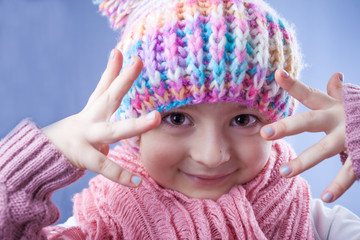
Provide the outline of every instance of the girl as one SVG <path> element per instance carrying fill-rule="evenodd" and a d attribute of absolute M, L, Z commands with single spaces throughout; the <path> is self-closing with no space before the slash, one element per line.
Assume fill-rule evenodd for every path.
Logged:
<path fill-rule="evenodd" d="M 357 142 L 359 89 L 351 85 L 341 85 L 342 74 L 332 75 L 328 85 L 328 95 L 314 91 L 297 81 L 302 65 L 299 51 L 292 29 L 263 1 L 164 1 L 137 2 L 105 1 L 99 6 L 122 32 L 121 40 L 110 56 L 107 68 L 83 111 L 41 130 L 27 120 L 23 122 L 1 142 L 1 238 L 8 239 L 24 237 L 35 240 L 41 236 L 78 238 L 175 239 L 210 239 L 309 239 L 341 236 L 358 238 L 359 219 L 341 207 L 337 216 L 325 217 L 329 211 L 310 198 L 308 185 L 302 178 L 294 176 L 330 156 L 342 152 L 344 166 L 338 176 L 323 194 L 323 200 L 330 202 L 340 196 L 354 181 L 359 174 L 357 166 L 359 157 Z M 53 191 L 81 178 L 84 168 L 102 174 L 90 181 L 90 187 L 74 198 L 74 217 L 68 225 L 42 229 L 56 221 L 58 214 L 49 197 Z M 303 131 L 325 131 L 328 135 L 322 141 L 295 159 L 294 153 L 286 142 L 272 140 Z M 315 111 L 286 118 L 293 115 L 295 102 L 291 95 Z M 120 140 L 122 145 L 109 152 L 109 144 Z"/>

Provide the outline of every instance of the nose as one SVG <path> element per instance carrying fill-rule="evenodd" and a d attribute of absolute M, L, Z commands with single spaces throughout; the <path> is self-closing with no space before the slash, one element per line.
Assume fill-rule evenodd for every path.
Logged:
<path fill-rule="evenodd" d="M 231 155 L 230 154 L 230 144 L 225 135 L 221 130 L 212 129 L 208 129 L 198 133 L 198 137 L 196 137 L 197 141 L 192 144 L 193 151 L 192 152 L 192 158 L 193 160 L 202 164 L 209 168 L 215 168 L 226 162 L 230 160 Z"/>

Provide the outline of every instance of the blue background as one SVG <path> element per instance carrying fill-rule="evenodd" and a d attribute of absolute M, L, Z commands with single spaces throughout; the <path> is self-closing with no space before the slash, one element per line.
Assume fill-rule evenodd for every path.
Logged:
<path fill-rule="evenodd" d="M 101 16 L 91 1 L 69 0 L 0 0 L 0 137 L 4 137 L 17 123 L 26 117 L 30 117 L 41 127 L 45 126 L 80 111 L 95 87 L 106 65 L 108 54 L 117 42 L 117 33 L 110 29 L 106 18 Z M 269 2 L 282 16 L 295 25 L 299 41 L 301 45 L 307 65 L 302 74 L 302 81 L 311 86 L 325 91 L 328 78 L 337 71 L 345 73 L 345 81 L 360 85 L 359 69 L 360 43 L 360 0 L 316 0 L 273 0 Z M 333 179 L 341 166 L 338 155 L 323 162 L 302 175 L 309 181 L 313 197 L 319 197 L 322 191 Z M 93 173 L 88 173 L 81 180 L 55 193 L 52 198 L 61 210 L 62 222 L 72 215 L 72 196 L 86 186 Z M 360 216 L 360 191 L 359 184 L 355 183 L 335 204 L 341 204 Z M 324 134 L 305 133 L 298 136 L 288 138 L 298 154 L 320 139 Z M 300 107 L 299 112 L 307 110 L 303 107 Z"/>

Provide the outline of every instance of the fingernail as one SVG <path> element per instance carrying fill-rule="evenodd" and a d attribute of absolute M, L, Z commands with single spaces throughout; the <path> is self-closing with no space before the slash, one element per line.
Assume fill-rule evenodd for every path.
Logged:
<path fill-rule="evenodd" d="M 328 192 L 326 192 L 323 196 L 323 200 L 327 202 L 330 202 L 333 198 L 333 197 L 332 193 Z"/>
<path fill-rule="evenodd" d="M 344 75 L 345 74 L 341 73 L 339 75 L 339 80 L 343 82 L 344 80 Z"/>
<path fill-rule="evenodd" d="M 285 165 L 281 167 L 280 170 L 281 175 L 286 176 L 288 176 L 291 172 L 291 168 L 287 165 Z"/>
<path fill-rule="evenodd" d="M 154 111 L 150 112 L 150 113 L 146 115 L 146 120 L 151 120 L 155 119 L 155 111 Z"/>
<path fill-rule="evenodd" d="M 137 185 L 141 182 L 141 178 L 138 176 L 132 176 L 131 178 L 131 182 L 136 185 Z"/>
<path fill-rule="evenodd" d="M 274 132 L 274 130 L 270 127 L 265 127 L 264 130 L 267 134 L 269 138 L 270 137 L 273 136 Z"/>
<path fill-rule="evenodd" d="M 113 59 L 115 54 L 115 50 L 114 49 L 110 52 L 109 59 Z"/>
<path fill-rule="evenodd" d="M 282 77 L 287 78 L 290 76 L 288 72 L 284 70 L 282 70 Z"/>

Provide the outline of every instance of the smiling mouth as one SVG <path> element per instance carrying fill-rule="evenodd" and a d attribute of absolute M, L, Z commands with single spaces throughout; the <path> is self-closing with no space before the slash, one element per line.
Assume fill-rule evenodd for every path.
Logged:
<path fill-rule="evenodd" d="M 199 175 L 195 175 L 183 172 L 182 173 L 192 181 L 196 183 L 196 184 L 209 186 L 214 185 L 220 184 L 221 183 L 230 177 L 231 173 L 227 174 L 223 175 L 225 174 L 215 176 Z"/>

